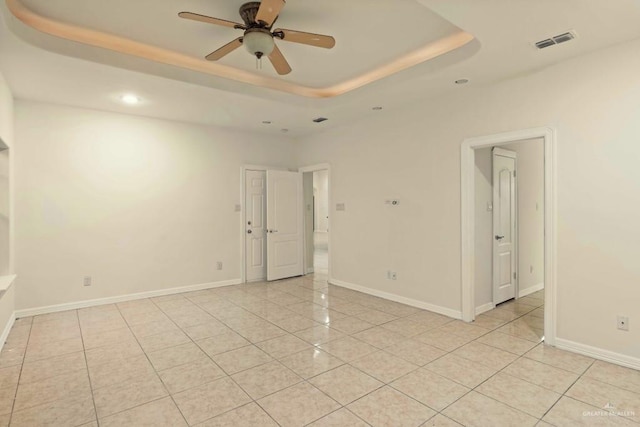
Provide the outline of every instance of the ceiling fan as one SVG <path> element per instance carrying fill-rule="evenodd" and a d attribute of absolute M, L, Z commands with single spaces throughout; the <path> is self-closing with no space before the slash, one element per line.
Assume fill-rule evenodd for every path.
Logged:
<path fill-rule="evenodd" d="M 242 45 L 259 60 L 264 56 L 268 57 L 278 74 L 283 75 L 290 73 L 292 69 L 275 43 L 274 39 L 330 49 L 335 46 L 335 39 L 330 36 L 277 28 L 279 29 L 271 30 L 285 4 L 285 0 L 262 0 L 262 2 L 249 2 L 242 5 L 239 12 L 244 24 L 189 12 L 182 12 L 178 14 L 182 18 L 243 30 L 245 34 L 204 57 L 210 61 L 217 61 Z"/>

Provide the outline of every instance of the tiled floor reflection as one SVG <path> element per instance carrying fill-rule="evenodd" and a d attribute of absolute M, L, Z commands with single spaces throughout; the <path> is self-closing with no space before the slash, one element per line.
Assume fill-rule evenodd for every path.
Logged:
<path fill-rule="evenodd" d="M 474 325 L 328 284 L 324 276 L 316 275 L 271 283 L 247 284 L 18 319 L 0 356 L 0 426 L 303 426 L 510 426 L 637 425 L 640 421 L 640 372 L 541 345 L 543 324 L 542 291 L 480 315 Z"/>

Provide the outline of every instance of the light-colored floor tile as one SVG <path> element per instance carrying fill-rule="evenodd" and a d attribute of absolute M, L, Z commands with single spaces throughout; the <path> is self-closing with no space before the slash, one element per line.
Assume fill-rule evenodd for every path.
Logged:
<path fill-rule="evenodd" d="M 608 407 L 610 412 L 615 413 L 640 423 L 640 394 L 630 391 L 621 389 L 612 385 L 608 384 L 586 377 L 581 377 L 566 393 L 566 395 L 576 400 L 598 407 L 603 408 Z"/>
<path fill-rule="evenodd" d="M 241 348 L 250 345 L 250 342 L 238 334 L 230 330 L 223 334 L 197 341 L 196 344 L 207 354 L 212 357 L 216 355 Z"/>
<path fill-rule="evenodd" d="M 278 427 L 274 420 L 261 408 L 256 403 L 250 403 L 213 418 L 197 425 L 197 427 L 224 427 L 235 426 L 240 427 L 245 426 Z"/>
<path fill-rule="evenodd" d="M 14 387 L 17 386 L 20 374 L 21 368 L 20 366 L 11 366 L 13 367 L 0 368 L 0 388 Z"/>
<path fill-rule="evenodd" d="M 446 378 L 425 369 L 421 369 L 408 374 L 390 384 L 394 388 L 415 399 L 435 410 L 439 412 L 471 390 L 470 389 Z"/>
<path fill-rule="evenodd" d="M 588 357 L 562 350 L 542 344 L 540 344 L 525 354 L 524 357 L 531 359 L 578 374 L 584 373 L 594 361 L 593 359 Z"/>
<path fill-rule="evenodd" d="M 269 363 L 252 368 L 234 375 L 232 377 L 241 388 L 255 400 L 289 387 L 302 381 L 302 378 L 286 367 L 277 361 L 274 361 Z"/>
<path fill-rule="evenodd" d="M 429 420 L 420 427 L 462 427 L 462 425 L 445 416 L 441 414 L 439 414 Z"/>
<path fill-rule="evenodd" d="M 309 380 L 309 382 L 322 391 L 341 404 L 346 405 L 356 400 L 378 388 L 382 387 L 384 384 L 376 379 L 349 365 L 344 365 L 333 370 L 324 373 Z"/>
<path fill-rule="evenodd" d="M 407 318 L 401 318 L 381 325 L 381 327 L 401 335 L 405 337 L 405 338 L 414 336 L 428 331 L 436 328 L 437 326 L 432 325 L 430 322 L 424 322 L 416 320 L 410 320 Z"/>
<path fill-rule="evenodd" d="M 99 418 L 103 418 L 108 416 L 149 402 L 164 397 L 168 394 L 160 379 L 155 374 L 138 377 L 126 383 L 117 384 L 99 389 L 94 391 L 94 399 L 97 412 Z"/>
<path fill-rule="evenodd" d="M 192 342 L 152 352 L 148 354 L 149 359 L 157 371 L 163 370 L 193 362 L 201 358 L 206 357 L 205 353 L 195 344 Z"/>
<path fill-rule="evenodd" d="M 315 347 L 289 356 L 281 360 L 282 363 L 297 374 L 306 379 L 313 377 L 327 371 L 335 368 L 344 364 L 344 362 L 336 357 Z"/>
<path fill-rule="evenodd" d="M 111 346 L 135 339 L 129 328 L 125 326 L 123 328 L 100 332 L 93 332 L 87 333 L 83 332 L 82 336 L 85 350 L 106 346 Z"/>
<path fill-rule="evenodd" d="M 213 356 L 213 360 L 229 375 L 231 375 L 269 362 L 274 359 L 255 346 L 251 345 L 246 347 Z"/>
<path fill-rule="evenodd" d="M 23 364 L 26 348 L 19 347 L 17 348 L 3 348 L 0 354 L 0 367 L 6 367 L 13 366 Z"/>
<path fill-rule="evenodd" d="M 14 410 L 18 411 L 65 398 L 69 398 L 73 396 L 85 396 L 91 393 L 88 374 L 86 370 L 82 370 L 26 384 L 21 384 L 18 388 L 15 401 Z"/>
<path fill-rule="evenodd" d="M 525 358 L 520 358 L 502 371 L 505 373 L 514 376 L 542 387 L 562 394 L 578 379 L 578 375 L 568 371 L 550 366 L 534 360 Z"/>
<path fill-rule="evenodd" d="M 82 352 L 78 352 L 33 362 L 26 362 L 22 367 L 22 371 L 20 375 L 20 383 L 24 384 L 42 380 L 60 375 L 66 374 L 81 370 L 86 370 L 87 367 L 85 359 L 85 354 Z"/>
<path fill-rule="evenodd" d="M 269 319 L 271 322 L 280 328 L 290 333 L 294 333 L 308 329 L 318 325 L 316 322 L 311 319 L 306 318 L 296 314 L 289 317 L 281 319 L 274 319 L 276 320 Z"/>
<path fill-rule="evenodd" d="M 94 390 L 116 384 L 125 383 L 135 378 L 140 376 L 153 374 L 154 371 L 146 356 L 142 355 L 138 355 L 124 360 L 90 367 L 89 373 L 92 389 Z"/>
<path fill-rule="evenodd" d="M 252 343 L 257 343 L 272 339 L 286 334 L 287 332 L 269 323 L 263 325 L 247 328 L 237 328 L 234 330 Z"/>
<path fill-rule="evenodd" d="M 87 364 L 90 368 L 102 364 L 123 361 L 131 357 L 144 354 L 143 350 L 137 342 L 129 342 L 131 343 L 121 344 L 111 347 L 103 347 L 86 351 L 85 355 Z"/>
<path fill-rule="evenodd" d="M 479 338 L 477 341 L 505 351 L 519 355 L 522 355 L 533 348 L 536 344 L 536 343 L 505 334 L 495 331 Z"/>
<path fill-rule="evenodd" d="M 422 366 L 446 354 L 446 352 L 437 348 L 412 339 L 408 339 L 398 344 L 385 348 L 386 352 L 393 354 L 418 366 Z"/>
<path fill-rule="evenodd" d="M 374 327 L 355 334 L 352 336 L 362 341 L 381 349 L 396 345 L 407 340 L 403 335 L 402 335 L 382 327 Z"/>
<path fill-rule="evenodd" d="M 464 345 L 473 340 L 471 339 L 465 338 L 448 333 L 439 329 L 434 329 L 418 335 L 414 336 L 413 339 L 448 352 L 455 350 L 455 349 Z"/>
<path fill-rule="evenodd" d="M 176 330 L 167 332 L 143 337 L 138 339 L 140 345 L 146 353 L 150 353 L 159 350 L 184 344 L 191 342 L 191 339 L 183 332 L 179 330 Z"/>
<path fill-rule="evenodd" d="M 489 367 L 497 371 L 505 367 L 518 358 L 518 356 L 500 349 L 475 341 L 459 348 L 451 353 Z"/>
<path fill-rule="evenodd" d="M 224 378 L 196 387 L 174 395 L 174 399 L 180 410 L 190 425 L 199 423 L 231 410 L 249 403 L 251 400 L 249 396 L 229 378 Z"/>
<path fill-rule="evenodd" d="M 130 328 L 134 335 L 138 338 L 143 338 L 147 336 L 154 335 L 174 331 L 180 329 L 171 320 L 167 319 L 163 319 L 163 320 L 146 323 L 131 325 Z"/>
<path fill-rule="evenodd" d="M 175 427 L 188 426 L 172 399 L 167 397 L 122 412 L 105 418 L 100 419 L 100 425 L 104 427 L 138 426 L 159 427 Z"/>
<path fill-rule="evenodd" d="M 528 382 L 506 374 L 498 373 L 479 386 L 476 390 L 483 394 L 537 418 L 540 418 L 557 402 L 561 395 Z"/>
<path fill-rule="evenodd" d="M 309 427 L 368 427 L 369 425 L 355 415 L 346 408 L 342 408 L 310 424 Z"/>
<path fill-rule="evenodd" d="M 499 319 L 497 318 L 491 317 L 485 314 L 482 314 L 478 316 L 477 315 L 473 323 L 476 327 L 477 326 L 492 330 L 496 329 L 508 323 L 508 320 Z"/>
<path fill-rule="evenodd" d="M 602 382 L 607 383 L 626 390 L 632 391 L 636 393 L 640 393 L 640 371 L 624 367 L 601 361 L 597 361 L 586 371 L 585 376 Z"/>
<path fill-rule="evenodd" d="M 319 419 L 340 408 L 339 404 L 328 397 L 318 389 L 307 383 L 300 383 L 259 400 L 257 403 L 279 424 L 283 427 L 291 427 L 305 425 Z"/>
<path fill-rule="evenodd" d="M 261 349 L 275 359 L 281 359 L 292 354 L 299 352 L 305 349 L 310 349 L 312 346 L 308 343 L 293 335 L 289 334 L 256 344 Z"/>
<path fill-rule="evenodd" d="M 320 348 L 346 362 L 348 362 L 365 356 L 374 352 L 379 351 L 377 348 L 351 337 L 344 337 L 344 338 L 333 340 L 321 345 Z"/>
<path fill-rule="evenodd" d="M 450 322 L 438 328 L 437 330 L 463 338 L 471 340 L 476 339 L 490 332 L 491 330 L 477 326 L 457 320 L 456 321 Z"/>
<path fill-rule="evenodd" d="M 345 334 L 327 326 L 323 325 L 319 325 L 311 328 L 300 331 L 294 334 L 298 337 L 314 345 L 318 345 L 322 344 L 338 339 L 345 337 Z"/>
<path fill-rule="evenodd" d="M 537 419 L 477 392 L 472 391 L 460 399 L 443 411 L 444 415 L 466 426 L 490 427 L 501 426 L 516 426 L 520 427 L 533 426 L 539 421 Z"/>
<path fill-rule="evenodd" d="M 46 359 L 52 357 L 83 351 L 83 346 L 82 339 L 79 337 L 70 339 L 35 345 L 30 344 L 27 348 L 24 360 L 28 362 Z"/>
<path fill-rule="evenodd" d="M 417 369 L 418 366 L 398 357 L 384 351 L 379 351 L 355 360 L 351 362 L 353 366 L 383 382 L 388 383 Z"/>
<path fill-rule="evenodd" d="M 329 321 L 329 327 L 337 330 L 343 333 L 350 335 L 373 327 L 374 325 L 356 317 L 347 317 Z"/>
<path fill-rule="evenodd" d="M 25 410 L 14 412 L 12 418 L 11 425 L 17 427 L 48 426 L 74 426 L 81 425 L 92 422 L 96 417 L 93 400 L 90 394 L 85 394 L 82 396 L 77 396 L 42 404 Z"/>
<path fill-rule="evenodd" d="M 354 316 L 369 323 L 376 325 L 380 325 L 397 319 L 397 316 L 387 313 L 376 310 L 371 309 L 357 314 Z"/>
<path fill-rule="evenodd" d="M 522 323 L 516 323 L 517 319 L 516 321 L 507 324 L 497 329 L 497 331 L 506 334 L 510 335 L 537 343 L 540 343 L 544 334 L 542 330 L 535 329 L 526 324 Z"/>
<path fill-rule="evenodd" d="M 0 415 L 10 414 L 12 411 L 17 387 L 10 387 L 8 388 L 0 389 Z"/>
<path fill-rule="evenodd" d="M 434 416 L 436 412 L 424 405 L 412 399 L 392 388 L 388 386 L 386 386 L 373 392 L 349 405 L 348 409 L 368 423 L 373 426 L 392 426 L 396 427 L 411 426 L 417 426 L 422 424 Z"/>
<path fill-rule="evenodd" d="M 448 354 L 439 359 L 424 366 L 424 368 L 429 370 L 435 373 L 450 379 L 469 388 L 474 388 L 494 374 L 496 370 L 469 360 L 452 354 Z"/>
<path fill-rule="evenodd" d="M 191 388 L 199 386 L 218 379 L 224 377 L 225 373 L 213 362 L 209 358 L 205 357 L 193 362 L 167 369 L 159 372 L 158 374 L 164 384 L 171 394 L 175 394 Z"/>
<path fill-rule="evenodd" d="M 229 332 L 229 328 L 221 322 L 213 319 L 208 322 L 184 328 L 184 332 L 194 341 L 200 340 L 211 337 L 216 336 Z"/>
<path fill-rule="evenodd" d="M 589 426 L 637 426 L 637 424 L 625 418 L 610 415 L 607 410 L 584 403 L 565 396 L 563 396 L 557 404 L 544 416 L 543 421 L 547 422 L 558 427 Z"/>

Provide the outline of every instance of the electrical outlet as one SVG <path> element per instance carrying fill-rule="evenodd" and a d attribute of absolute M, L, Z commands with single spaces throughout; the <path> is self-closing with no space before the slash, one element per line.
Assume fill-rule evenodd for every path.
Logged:
<path fill-rule="evenodd" d="M 629 318 L 626 316 L 620 316 L 620 314 L 617 318 L 617 329 L 625 331 L 629 331 Z"/>
<path fill-rule="evenodd" d="M 92 285 L 92 277 L 90 276 L 85 276 L 83 280 L 83 286 L 87 287 Z"/>
<path fill-rule="evenodd" d="M 217 270 L 222 270 L 223 268 L 223 263 L 220 261 L 218 261 L 217 264 Z"/>
<path fill-rule="evenodd" d="M 390 280 L 396 280 L 397 278 L 397 273 L 392 271 L 387 271 L 387 279 Z"/>

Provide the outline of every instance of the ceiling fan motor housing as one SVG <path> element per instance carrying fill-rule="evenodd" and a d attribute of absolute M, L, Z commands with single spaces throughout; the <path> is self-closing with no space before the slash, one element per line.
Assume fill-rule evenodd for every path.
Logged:
<path fill-rule="evenodd" d="M 256 19 L 257 14 L 261 3 L 259 2 L 249 2 L 242 5 L 239 10 L 239 13 L 247 27 L 250 28 L 258 26 Z"/>

